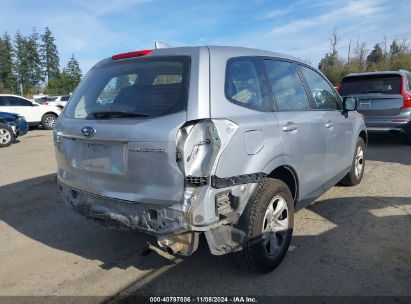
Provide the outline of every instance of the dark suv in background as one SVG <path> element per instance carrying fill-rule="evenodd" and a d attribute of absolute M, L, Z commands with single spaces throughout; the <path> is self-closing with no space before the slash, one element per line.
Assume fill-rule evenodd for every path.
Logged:
<path fill-rule="evenodd" d="M 363 114 L 368 131 L 379 131 L 395 133 L 404 133 L 406 137 L 406 143 L 411 145 L 411 73 L 404 70 L 394 71 L 375 72 L 350 74 L 344 77 L 338 89 L 341 96 L 353 96 L 358 98 L 360 103 L 358 109 L 359 112 Z"/>

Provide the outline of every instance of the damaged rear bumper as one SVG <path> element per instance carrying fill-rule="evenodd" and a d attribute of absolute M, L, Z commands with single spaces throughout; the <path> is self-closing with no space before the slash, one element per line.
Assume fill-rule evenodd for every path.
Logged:
<path fill-rule="evenodd" d="M 95 220 L 107 226 L 111 226 L 117 228 L 123 228 L 139 230 L 149 234 L 158 235 L 166 235 L 183 233 L 187 226 L 184 219 L 183 212 L 159 205 L 148 204 L 124 201 L 100 196 L 75 189 L 66 185 L 60 181 L 57 181 L 59 188 L 62 201 L 69 207 L 73 209 L 78 213 L 87 217 L 87 218 Z"/>

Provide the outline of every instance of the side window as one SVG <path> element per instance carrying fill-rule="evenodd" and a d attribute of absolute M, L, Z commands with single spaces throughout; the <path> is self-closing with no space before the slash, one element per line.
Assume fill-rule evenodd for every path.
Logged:
<path fill-rule="evenodd" d="M 262 73 L 254 60 L 249 58 L 236 58 L 228 61 L 226 69 L 225 94 L 228 100 L 238 105 L 260 111 L 269 111 L 270 109 L 269 101 L 266 87 L 265 89 L 262 84 L 264 83 L 262 76 Z"/>
<path fill-rule="evenodd" d="M 308 84 L 313 95 L 314 101 L 316 105 L 317 109 L 332 110 L 338 110 L 342 109 L 342 105 L 338 96 L 334 90 L 329 84 L 320 74 L 313 70 L 307 67 L 300 65 L 300 68 Z"/>
<path fill-rule="evenodd" d="M 8 106 L 7 97 L 3 96 L 0 96 L 0 106 Z"/>
<path fill-rule="evenodd" d="M 32 106 L 32 103 L 24 99 L 19 98 L 15 97 L 8 97 L 8 99 L 10 106 L 28 106 L 26 107 Z"/>
<path fill-rule="evenodd" d="M 281 111 L 287 111 L 306 110 L 310 109 L 310 103 L 301 80 L 293 64 L 289 62 L 274 60 L 264 60 L 265 67 L 267 71 L 268 78 L 271 86 L 272 92 L 275 98 L 277 109 Z"/>
<path fill-rule="evenodd" d="M 68 101 L 70 96 L 69 95 L 67 96 L 63 96 L 61 97 L 61 101 Z"/>

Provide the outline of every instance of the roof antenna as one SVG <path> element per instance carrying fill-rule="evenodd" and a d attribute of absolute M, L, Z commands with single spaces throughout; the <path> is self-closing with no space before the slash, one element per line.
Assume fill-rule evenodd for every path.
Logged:
<path fill-rule="evenodd" d="M 155 49 L 167 48 L 171 48 L 172 47 L 168 44 L 160 41 L 155 41 Z"/>

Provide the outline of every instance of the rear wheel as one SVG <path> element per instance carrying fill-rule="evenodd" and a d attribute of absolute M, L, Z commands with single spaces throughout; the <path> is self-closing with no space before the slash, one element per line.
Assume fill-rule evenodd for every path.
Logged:
<path fill-rule="evenodd" d="M 279 180 L 267 178 L 259 184 L 246 209 L 240 221 L 239 225 L 246 233 L 246 238 L 243 245 L 243 250 L 235 253 L 237 262 L 242 266 L 263 272 L 267 272 L 276 268 L 284 258 L 287 252 L 292 237 L 294 214 L 294 202 L 291 193 L 286 184 Z"/>
<path fill-rule="evenodd" d="M 57 118 L 58 117 L 54 114 L 48 113 L 43 116 L 41 123 L 44 129 L 48 130 L 52 130 L 54 128 Z"/>
<path fill-rule="evenodd" d="M 345 185 L 350 186 L 354 186 L 360 183 L 362 179 L 364 173 L 365 165 L 365 143 L 364 141 L 360 136 L 357 140 L 356 151 L 355 149 L 354 160 L 353 158 L 351 169 L 347 174 L 339 183 Z"/>
<path fill-rule="evenodd" d="M 6 147 L 10 146 L 13 141 L 14 141 L 14 137 L 13 132 L 10 127 L 4 125 L 0 125 L 0 147 Z"/>
<path fill-rule="evenodd" d="M 405 138 L 405 144 L 410 145 L 411 145 L 411 133 L 406 133 Z"/>

